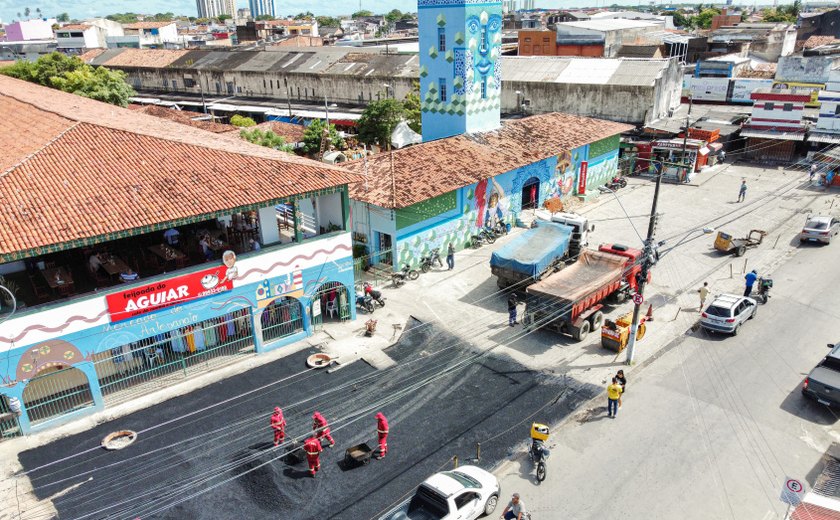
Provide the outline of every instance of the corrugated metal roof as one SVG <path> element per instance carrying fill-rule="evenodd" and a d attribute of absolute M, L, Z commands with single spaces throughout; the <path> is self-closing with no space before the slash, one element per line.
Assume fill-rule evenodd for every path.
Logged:
<path fill-rule="evenodd" d="M 591 19 L 591 20 L 572 22 L 562 22 L 555 25 L 559 28 L 565 26 L 574 28 L 587 29 L 606 32 L 620 30 L 636 28 L 643 28 L 648 27 L 650 28 L 662 26 L 662 22 L 653 22 L 637 20 L 617 19 L 598 19 L 600 20 Z"/>
<path fill-rule="evenodd" d="M 590 84 L 652 86 L 668 66 L 668 60 L 622 59 L 597 59 L 539 56 L 533 57 L 503 57 L 502 75 L 503 81 L 546 82 L 577 84 Z"/>

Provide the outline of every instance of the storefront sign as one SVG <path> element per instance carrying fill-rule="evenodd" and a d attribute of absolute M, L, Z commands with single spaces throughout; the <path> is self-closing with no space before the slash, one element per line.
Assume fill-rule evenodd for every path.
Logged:
<path fill-rule="evenodd" d="M 200 298 L 227 291 L 233 289 L 232 276 L 228 277 L 228 265 L 219 265 L 193 273 L 107 295 L 106 299 L 112 323 L 159 310 L 168 307 L 181 304 Z"/>
<path fill-rule="evenodd" d="M 588 161 L 581 161 L 580 165 L 580 169 L 578 185 L 578 190 L 577 190 L 579 194 L 585 194 L 586 190 L 587 181 L 588 165 Z"/>

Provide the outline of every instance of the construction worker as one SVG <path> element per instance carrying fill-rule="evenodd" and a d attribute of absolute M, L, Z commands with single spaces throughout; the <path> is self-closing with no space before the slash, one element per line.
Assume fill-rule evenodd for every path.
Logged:
<path fill-rule="evenodd" d="M 331 435 L 327 420 L 317 411 L 313 415 L 313 429 L 318 440 L 325 439 L 329 442 L 329 447 L 332 448 L 336 443 Z"/>
<path fill-rule="evenodd" d="M 305 440 L 303 448 L 306 454 L 310 474 L 314 477 L 320 468 L 320 454 L 323 450 L 320 440 L 313 436 Z"/>
<path fill-rule="evenodd" d="M 384 458 L 387 453 L 387 438 L 389 430 L 388 422 L 385 416 L 380 412 L 375 415 L 377 422 L 377 430 L 379 446 L 379 454 L 378 458 Z"/>
<path fill-rule="evenodd" d="M 277 446 L 284 441 L 285 435 L 285 430 L 286 422 L 284 418 L 283 413 L 280 407 L 275 407 L 274 412 L 271 417 L 271 427 L 274 432 L 274 446 Z"/>

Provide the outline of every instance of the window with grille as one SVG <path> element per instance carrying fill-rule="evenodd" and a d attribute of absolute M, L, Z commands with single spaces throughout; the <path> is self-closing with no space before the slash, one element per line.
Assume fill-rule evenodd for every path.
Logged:
<path fill-rule="evenodd" d="M 447 96 L 446 83 L 445 78 L 440 78 L 439 81 L 439 97 L 440 101 L 445 102 L 447 101 Z"/>
<path fill-rule="evenodd" d="M 446 42 L 445 29 L 443 28 L 439 28 L 438 31 L 438 42 L 439 52 L 443 52 L 446 51 Z"/>

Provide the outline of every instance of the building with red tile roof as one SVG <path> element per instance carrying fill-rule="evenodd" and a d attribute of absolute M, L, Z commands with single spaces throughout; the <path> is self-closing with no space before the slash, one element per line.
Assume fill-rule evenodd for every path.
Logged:
<path fill-rule="evenodd" d="M 339 168 L 248 143 L 234 135 L 216 133 L 0 75 L 0 144 L 0 271 L 19 304 L 16 312 L 9 317 L 7 305 L 0 309 L 0 346 L 7 360 L 0 368 L 0 402 L 20 401 L 21 413 L 0 422 L 0 433 L 5 437 L 45 430 L 172 384 L 166 375 L 190 365 L 190 377 L 217 365 L 208 360 L 257 355 L 311 335 L 320 323 L 355 318 L 354 277 L 347 184 L 361 178 Z"/>

